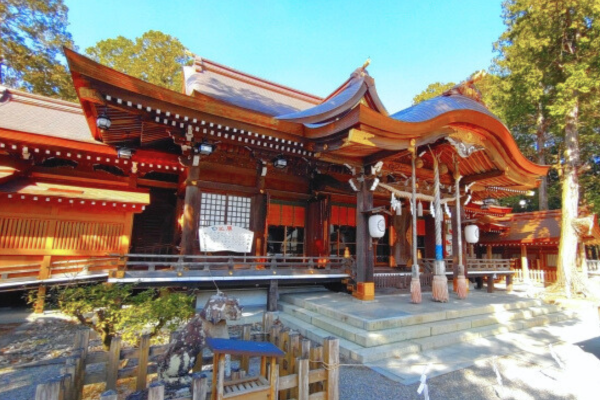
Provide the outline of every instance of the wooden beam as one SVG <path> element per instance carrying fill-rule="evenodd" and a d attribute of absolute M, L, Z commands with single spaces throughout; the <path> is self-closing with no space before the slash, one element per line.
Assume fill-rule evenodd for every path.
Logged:
<path fill-rule="evenodd" d="M 504 176 L 506 172 L 499 170 L 494 170 L 496 171 L 491 171 L 479 174 L 474 175 L 466 176 L 461 180 L 461 186 L 463 185 L 467 185 L 473 182 L 477 182 Z"/>

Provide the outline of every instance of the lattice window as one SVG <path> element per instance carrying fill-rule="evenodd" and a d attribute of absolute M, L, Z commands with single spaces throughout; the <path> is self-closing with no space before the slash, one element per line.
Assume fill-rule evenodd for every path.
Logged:
<path fill-rule="evenodd" d="M 250 198 L 237 196 L 224 195 L 208 193 L 202 193 L 201 200 L 199 226 L 208 226 L 225 224 L 229 224 L 248 229 L 250 225 L 251 203 Z"/>

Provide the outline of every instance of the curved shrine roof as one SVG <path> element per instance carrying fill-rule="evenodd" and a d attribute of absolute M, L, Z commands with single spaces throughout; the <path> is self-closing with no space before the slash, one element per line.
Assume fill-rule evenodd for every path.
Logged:
<path fill-rule="evenodd" d="M 368 64 L 367 62 L 363 67 L 359 68 L 352 73 L 350 78 L 318 105 L 309 109 L 297 112 L 277 116 L 276 119 L 302 123 L 310 127 L 314 127 L 321 126 L 344 115 L 358 104 L 364 99 L 369 106 L 383 115 L 387 116 L 388 114 L 379 97 L 376 90 L 374 80 L 365 69 Z"/>
<path fill-rule="evenodd" d="M 321 102 L 322 98 L 268 81 L 233 69 L 202 58 L 196 57 L 194 65 L 184 67 L 185 92 L 189 95 L 197 92 L 242 108 L 248 109 L 272 116 L 296 112 L 310 108 Z"/>
<path fill-rule="evenodd" d="M 465 96 L 459 95 L 443 95 L 425 101 L 391 115 L 390 117 L 399 121 L 416 123 L 430 120 L 448 112 L 466 110 L 476 111 L 492 117 L 500 121 L 489 109 L 479 102 Z"/>

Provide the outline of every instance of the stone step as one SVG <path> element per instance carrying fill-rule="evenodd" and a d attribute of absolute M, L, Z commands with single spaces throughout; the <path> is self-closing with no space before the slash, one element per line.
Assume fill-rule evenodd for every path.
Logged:
<path fill-rule="evenodd" d="M 377 331 L 368 331 L 340 321 L 326 317 L 316 312 L 307 310 L 301 307 L 283 302 L 279 303 L 280 310 L 303 321 L 326 331 L 335 336 L 355 343 L 363 347 L 373 347 L 410 340 L 440 335 L 457 331 L 462 331 L 489 325 L 499 324 L 525 318 L 531 318 L 552 313 L 559 311 L 559 307 L 552 305 L 537 306 L 526 309 L 518 309 L 498 312 L 486 315 L 475 315 L 459 318 L 455 318 L 426 322 L 416 325 L 411 325 L 395 328 L 384 329 Z"/>
<path fill-rule="evenodd" d="M 351 359 L 364 363 L 373 362 L 392 357 L 400 358 L 412 354 L 427 350 L 439 348 L 474 340 L 479 338 L 498 335 L 503 333 L 556 323 L 573 318 L 574 314 L 570 312 L 555 312 L 531 317 L 523 319 L 488 325 L 431 336 L 427 336 L 398 342 L 371 347 L 365 347 L 347 339 L 340 337 L 340 354 Z M 311 340 L 322 343 L 323 339 L 332 335 L 330 331 L 316 327 L 304 320 L 283 312 L 279 316 L 283 323 Z"/>
<path fill-rule="evenodd" d="M 534 307 L 544 306 L 540 300 L 530 299 L 510 303 L 494 304 L 467 308 L 467 307 L 457 310 L 436 311 L 411 315 L 397 316 L 385 318 L 371 319 L 367 320 L 346 312 L 341 311 L 333 307 L 321 304 L 311 301 L 311 295 L 301 296 L 292 296 L 282 296 L 280 300 L 281 302 L 300 307 L 309 312 L 320 314 L 330 320 L 335 320 L 362 329 L 369 331 L 378 331 L 384 329 L 397 328 L 451 319 L 481 315 L 488 315 L 518 309 L 528 309 Z M 325 298 L 335 301 L 336 295 L 344 299 L 346 295 L 335 293 L 330 293 Z"/>

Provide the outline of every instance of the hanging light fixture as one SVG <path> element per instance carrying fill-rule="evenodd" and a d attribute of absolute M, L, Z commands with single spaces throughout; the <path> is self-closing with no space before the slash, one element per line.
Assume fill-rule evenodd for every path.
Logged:
<path fill-rule="evenodd" d="M 205 140 L 204 139 L 201 143 L 197 144 L 196 148 L 196 153 L 203 155 L 209 155 L 213 153 L 214 151 L 214 145 Z"/>
<path fill-rule="evenodd" d="M 519 202 L 520 207 L 523 209 L 525 209 L 527 206 L 527 200 L 523 199 L 522 198 Z"/>
<path fill-rule="evenodd" d="M 280 155 L 281 156 L 277 156 L 273 161 L 273 165 L 275 168 L 282 169 L 287 167 L 288 163 L 287 159 Z"/>
<path fill-rule="evenodd" d="M 131 159 L 132 156 L 134 152 L 134 150 L 129 148 L 123 147 L 117 149 L 117 157 L 121 159 Z"/>
<path fill-rule="evenodd" d="M 108 115 L 107 111 L 107 107 L 105 105 L 105 109 L 102 112 L 97 118 L 96 123 L 98 128 L 102 130 L 107 130 L 110 128 L 111 124 L 111 120 Z"/>

